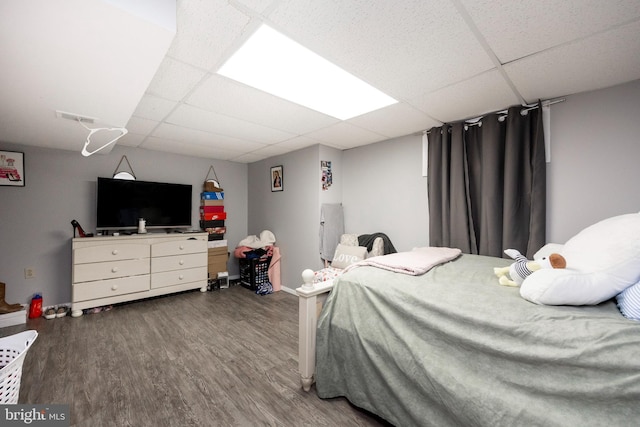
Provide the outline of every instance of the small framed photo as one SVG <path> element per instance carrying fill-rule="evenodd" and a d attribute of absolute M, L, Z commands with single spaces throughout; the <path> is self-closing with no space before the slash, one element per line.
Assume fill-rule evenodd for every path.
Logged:
<path fill-rule="evenodd" d="M 6 151 L 0 151 L 0 185 L 5 186 L 25 186 L 24 157 L 24 153 L 20 152 Z"/>
<path fill-rule="evenodd" d="M 271 179 L 271 192 L 283 191 L 283 165 L 271 167 L 270 171 Z"/>

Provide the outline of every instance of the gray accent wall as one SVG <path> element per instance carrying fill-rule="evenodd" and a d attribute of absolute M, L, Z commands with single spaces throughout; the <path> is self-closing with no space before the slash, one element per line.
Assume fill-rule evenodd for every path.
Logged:
<path fill-rule="evenodd" d="M 111 177 L 122 156 L 126 155 L 139 180 L 188 184 L 193 185 L 192 225 L 199 229 L 199 197 L 209 166 L 213 165 L 225 191 L 225 208 L 228 214 L 226 238 L 231 249 L 247 234 L 247 164 L 198 158 L 117 146 L 107 155 L 96 154 L 87 158 L 80 155 L 81 141 L 76 152 L 0 143 L 0 149 L 25 152 L 26 187 L 12 187 L 0 186 L 0 281 L 7 284 L 7 300 L 12 303 L 27 303 L 35 292 L 42 293 L 45 306 L 71 302 L 71 240 L 73 233 L 70 221 L 76 218 L 86 232 L 95 232 L 96 216 L 96 177 Z M 27 267 L 35 269 L 35 278 L 25 279 L 23 270 Z M 229 262 L 230 275 L 238 275 L 237 263 Z"/>
<path fill-rule="evenodd" d="M 598 221 L 612 216 L 640 211 L 640 79 L 633 82 L 605 89 L 569 96 L 564 102 L 551 106 L 551 162 L 548 166 L 547 241 L 563 243 L 582 229 Z"/>
<path fill-rule="evenodd" d="M 343 171 L 344 175 L 343 194 L 343 202 L 345 209 L 345 224 L 349 233 L 366 234 L 381 232 L 387 235 L 398 251 L 408 251 L 415 247 L 429 246 L 428 226 L 427 178 L 422 176 L 422 134 L 406 136 L 374 144 L 343 151 Z"/>
<path fill-rule="evenodd" d="M 271 230 L 276 238 L 276 243 L 281 253 L 281 285 L 291 291 L 302 284 L 301 273 L 305 268 L 319 269 L 323 266 L 319 256 L 320 203 L 340 203 L 342 194 L 341 151 L 325 146 L 315 145 L 294 152 L 249 164 L 249 203 L 248 226 L 249 234 L 258 236 L 264 230 Z M 334 184 L 326 191 L 322 191 L 320 160 L 332 161 Z M 270 167 L 283 166 L 283 191 L 271 193 L 270 178 Z"/>

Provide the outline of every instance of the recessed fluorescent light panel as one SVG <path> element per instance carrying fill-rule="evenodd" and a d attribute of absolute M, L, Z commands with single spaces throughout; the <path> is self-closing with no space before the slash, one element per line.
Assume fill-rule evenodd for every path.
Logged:
<path fill-rule="evenodd" d="M 339 119 L 346 120 L 393 104 L 397 101 L 266 25 L 262 25 L 247 41 L 219 70 L 219 74 L 253 87 Z"/>

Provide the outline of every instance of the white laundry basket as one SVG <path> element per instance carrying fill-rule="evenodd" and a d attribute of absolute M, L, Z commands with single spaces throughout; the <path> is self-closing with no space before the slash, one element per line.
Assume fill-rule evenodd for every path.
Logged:
<path fill-rule="evenodd" d="M 0 404 L 16 404 L 18 401 L 22 368 L 26 353 L 39 334 L 34 330 L 29 330 L 20 333 L 2 338 L 0 338 Z"/>

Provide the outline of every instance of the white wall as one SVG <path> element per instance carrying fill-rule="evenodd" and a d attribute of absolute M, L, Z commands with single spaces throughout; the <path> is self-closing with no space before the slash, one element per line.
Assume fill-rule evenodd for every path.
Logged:
<path fill-rule="evenodd" d="M 199 226 L 199 194 L 210 165 L 214 166 L 225 192 L 225 208 L 228 214 L 226 238 L 231 249 L 247 234 L 247 164 L 205 159 L 117 146 L 107 155 L 97 154 L 87 158 L 76 152 L 0 143 L 0 149 L 25 152 L 26 187 L 0 187 L 0 281 L 7 283 L 7 301 L 27 303 L 35 292 L 42 292 L 45 306 L 66 303 L 71 301 L 71 240 L 73 233 L 70 221 L 76 218 L 86 232 L 95 232 L 96 177 L 111 177 L 122 155 L 126 155 L 139 180 L 189 184 L 193 185 L 193 207 L 192 222 L 195 229 Z M 24 267 L 35 268 L 36 278 L 24 279 Z M 230 275 L 238 274 L 237 264 L 229 263 Z"/>
<path fill-rule="evenodd" d="M 547 236 L 548 241 L 563 243 L 585 227 L 610 216 L 640 211 L 640 166 L 640 80 L 626 84 L 567 97 L 565 102 L 553 105 L 551 109 L 551 162 L 547 168 L 548 173 Z"/>

